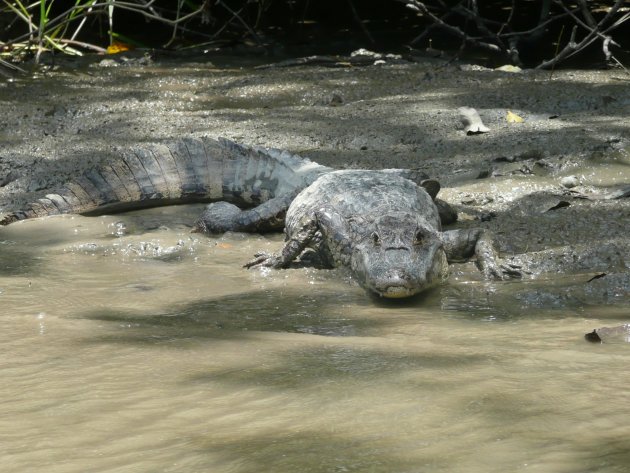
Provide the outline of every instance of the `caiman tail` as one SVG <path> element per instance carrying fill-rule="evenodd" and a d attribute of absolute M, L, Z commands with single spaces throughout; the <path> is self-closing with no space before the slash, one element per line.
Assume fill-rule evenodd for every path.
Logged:
<path fill-rule="evenodd" d="M 61 214 L 97 215 L 158 206 L 225 200 L 245 207 L 259 204 L 280 195 L 293 192 L 309 185 L 321 174 L 331 169 L 283 151 L 243 146 L 225 139 L 204 138 L 187 138 L 164 144 L 152 144 L 120 151 L 121 158 L 98 168 L 93 169 L 19 210 L 5 215 L 0 221 L 0 225 L 7 225 L 19 220 Z"/>

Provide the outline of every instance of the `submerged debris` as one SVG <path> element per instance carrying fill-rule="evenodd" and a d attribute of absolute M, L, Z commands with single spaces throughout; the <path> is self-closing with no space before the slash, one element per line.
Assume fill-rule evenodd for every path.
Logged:
<path fill-rule="evenodd" d="M 624 343 L 630 342 L 630 324 L 623 324 L 623 325 L 612 327 L 604 327 L 597 329 L 595 329 L 591 332 L 584 335 L 586 340 L 593 343 Z"/>

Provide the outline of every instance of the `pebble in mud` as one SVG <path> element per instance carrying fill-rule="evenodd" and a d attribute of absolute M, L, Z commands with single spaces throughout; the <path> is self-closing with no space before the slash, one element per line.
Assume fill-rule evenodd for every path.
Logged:
<path fill-rule="evenodd" d="M 143 65 L 144 53 L 137 52 L 138 62 L 124 63 L 121 55 L 106 61 L 101 55 L 75 59 L 55 56 L 56 69 L 37 80 L 20 80 L 0 89 L 0 102 L 11 120 L 0 123 L 0 133 L 6 140 L 0 159 L 0 210 L 13 211 L 83 172 L 116 158 L 119 149 L 147 142 L 159 142 L 186 136 L 223 136 L 242 143 L 285 149 L 334 168 L 416 168 L 442 183 L 439 197 L 474 217 L 458 221 L 460 227 L 482 226 L 495 234 L 502 252 L 529 253 L 556 247 L 619 245 L 626 242 L 630 205 L 625 189 L 627 164 L 629 123 L 621 119 L 630 103 L 630 88 L 620 86 L 621 71 L 556 71 L 551 81 L 548 72 L 531 70 L 512 75 L 474 66 L 460 66 L 433 59 L 413 63 L 358 67 L 332 68 L 318 65 L 257 70 L 230 58 L 206 55 L 197 62 L 165 58 Z M 459 106 L 475 107 L 493 132 L 470 137 L 455 128 Z M 587 200 L 568 198 L 560 181 L 571 174 L 578 177 L 583 195 L 620 188 L 617 198 Z M 506 109 L 528 111 L 525 122 L 513 127 L 505 121 Z M 134 224 L 127 229 L 110 227 L 111 236 L 136 234 Z M 563 199 L 572 205 L 552 212 L 543 212 Z M 615 101 L 601 101 L 604 96 L 615 97 Z"/>
<path fill-rule="evenodd" d="M 561 185 L 566 188 L 569 189 L 577 187 L 580 183 L 579 179 L 576 176 L 572 175 L 570 176 L 566 176 L 561 179 L 560 182 Z"/>

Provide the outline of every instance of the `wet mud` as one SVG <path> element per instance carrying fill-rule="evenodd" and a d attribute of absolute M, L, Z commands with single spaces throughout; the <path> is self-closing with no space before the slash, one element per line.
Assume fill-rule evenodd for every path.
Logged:
<path fill-rule="evenodd" d="M 630 198 L 607 198 L 626 193 L 630 180 L 630 77 L 622 70 L 594 71 L 524 71 L 515 73 L 429 59 L 418 64 L 389 58 L 370 65 L 339 67 L 308 65 L 296 67 L 257 67 L 276 60 L 272 58 L 248 58 L 205 55 L 183 61 L 136 53 L 105 58 L 59 59 L 39 68 L 31 77 L 16 77 L 0 82 L 0 103 L 8 118 L 0 126 L 0 212 L 11 211 L 89 168 L 116 157 L 116 149 L 137 143 L 163 141 L 185 136 L 222 136 L 247 144 L 286 149 L 335 168 L 417 168 L 442 181 L 441 197 L 460 211 L 459 227 L 480 226 L 494 232 L 501 252 L 528 266 L 528 273 L 625 273 L 630 269 L 627 259 Z M 458 108 L 474 107 L 490 132 L 467 136 Z M 516 114 L 523 122 L 510 123 L 508 113 Z"/>

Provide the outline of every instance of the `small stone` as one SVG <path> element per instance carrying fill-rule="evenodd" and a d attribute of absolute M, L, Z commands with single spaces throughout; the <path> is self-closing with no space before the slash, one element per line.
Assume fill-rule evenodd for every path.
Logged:
<path fill-rule="evenodd" d="M 368 50 L 364 48 L 361 48 L 352 52 L 351 52 L 350 56 L 353 57 L 371 57 L 375 59 L 379 59 L 383 57 L 383 55 L 379 53 Z"/>
<path fill-rule="evenodd" d="M 112 59 L 108 58 L 101 60 L 97 65 L 100 67 L 117 67 L 119 66 L 118 62 Z"/>
<path fill-rule="evenodd" d="M 328 105 L 331 106 L 339 106 L 343 104 L 344 102 L 343 98 L 340 93 L 334 92 L 330 95 L 330 96 L 328 100 Z"/>
<path fill-rule="evenodd" d="M 523 71 L 520 67 L 512 65 L 504 65 L 499 67 L 495 68 L 496 71 L 508 72 L 513 73 L 519 73 Z"/>
<path fill-rule="evenodd" d="M 569 176 L 567 176 L 562 178 L 560 182 L 561 185 L 566 188 L 569 189 L 576 187 L 580 184 L 580 183 L 577 177 L 573 175 Z"/>

